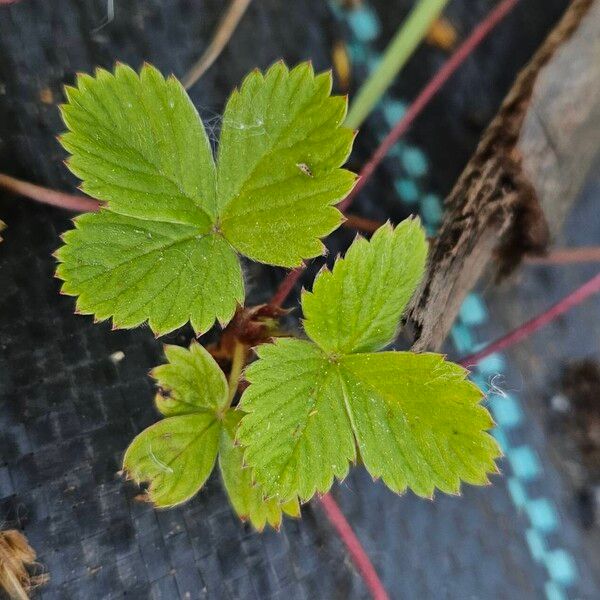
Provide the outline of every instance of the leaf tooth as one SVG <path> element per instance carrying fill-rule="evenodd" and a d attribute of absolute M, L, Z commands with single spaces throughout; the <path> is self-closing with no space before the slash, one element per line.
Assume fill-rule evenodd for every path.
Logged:
<path fill-rule="evenodd" d="M 94 71 L 94 75 L 96 79 L 100 81 L 104 80 L 105 81 L 114 79 L 114 77 L 107 69 L 100 67 L 96 67 Z"/>

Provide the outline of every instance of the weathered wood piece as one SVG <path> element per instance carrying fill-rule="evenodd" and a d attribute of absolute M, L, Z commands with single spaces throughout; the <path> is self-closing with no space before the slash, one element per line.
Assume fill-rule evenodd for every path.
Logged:
<path fill-rule="evenodd" d="M 494 256 L 498 277 L 507 274 L 527 255 L 544 253 L 583 183 L 591 163 L 600 149 L 600 0 L 574 0 L 561 20 L 517 78 L 498 113 L 485 132 L 477 149 L 446 201 L 445 216 L 439 234 L 431 249 L 427 274 L 408 312 L 408 323 L 414 334 L 414 350 L 439 349 L 447 334 L 467 293 L 471 290 Z"/>

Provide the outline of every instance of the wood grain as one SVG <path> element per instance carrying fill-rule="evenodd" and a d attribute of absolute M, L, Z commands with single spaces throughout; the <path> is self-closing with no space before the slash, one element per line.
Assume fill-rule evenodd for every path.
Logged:
<path fill-rule="evenodd" d="M 544 254 L 584 181 L 592 160 L 600 148 L 600 0 L 575 0 L 531 60 L 520 73 L 496 116 L 484 134 L 476 151 L 447 199 L 444 221 L 430 252 L 427 274 L 409 309 L 407 322 L 414 336 L 414 350 L 438 349 L 446 337 L 464 299 L 494 258 L 496 275 L 501 277 L 509 273 L 527 256 Z"/>

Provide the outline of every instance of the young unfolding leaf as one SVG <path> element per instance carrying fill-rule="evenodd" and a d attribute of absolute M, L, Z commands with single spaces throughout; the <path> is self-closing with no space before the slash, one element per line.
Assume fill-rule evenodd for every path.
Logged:
<path fill-rule="evenodd" d="M 233 507 L 242 520 L 249 520 L 257 530 L 262 530 L 267 523 L 276 528 L 280 526 L 283 513 L 294 517 L 299 515 L 298 498 L 282 503 L 278 499 L 265 500 L 262 488 L 254 483 L 251 472 L 243 463 L 243 451 L 234 444 L 235 431 L 243 413 L 229 408 L 227 383 L 223 373 L 209 353 L 194 341 L 188 350 L 175 346 L 166 346 L 164 351 L 169 362 L 154 369 L 152 375 L 160 385 L 155 405 L 165 418 L 141 433 L 133 440 L 124 456 L 124 471 L 138 483 L 148 482 L 147 498 L 160 508 L 172 507 L 186 501 L 198 492 L 212 471 L 218 455 L 223 481 Z"/>
<path fill-rule="evenodd" d="M 265 263 L 291 267 L 324 251 L 320 239 L 340 225 L 341 215 L 333 206 L 351 190 L 356 176 L 340 168 L 350 152 L 354 133 L 342 126 L 346 110 L 346 98 L 331 96 L 331 74 L 315 75 L 307 62 L 289 71 L 281 61 L 264 73 L 253 71 L 232 95 L 225 110 L 216 166 L 201 119 L 177 79 L 165 78 L 154 68 L 145 64 L 139 75 L 127 66 L 117 65 L 113 74 L 99 68 L 94 76 L 79 75 L 76 87 L 67 87 L 68 103 L 62 106 L 63 118 L 69 130 L 60 140 L 71 154 L 67 166 L 81 179 L 84 191 L 106 203 L 99 213 L 78 217 L 75 228 L 64 236 L 65 245 L 58 250 L 58 277 L 64 280 L 63 293 L 78 296 L 77 311 L 105 319 L 112 317 L 115 327 L 133 327 L 146 321 L 157 334 L 169 332 L 189 321 L 198 333 L 208 330 L 216 320 L 226 324 L 245 295 L 238 253 Z"/>
<path fill-rule="evenodd" d="M 482 392 L 466 379 L 466 370 L 436 354 L 416 354 L 405 352 L 372 353 L 392 340 L 400 317 L 422 274 L 426 255 L 426 240 L 418 220 L 405 222 L 394 230 L 387 224 L 377 231 L 370 242 L 358 239 L 343 258 L 338 260 L 332 272 L 320 272 L 311 291 L 302 297 L 306 331 L 313 341 L 281 339 L 272 345 L 258 347 L 259 359 L 247 369 L 246 376 L 250 384 L 242 397 L 241 406 L 246 413 L 238 429 L 238 439 L 245 448 L 245 459 L 268 496 L 284 501 L 298 496 L 306 501 L 316 492 L 325 492 L 331 487 L 334 477 L 343 477 L 355 455 L 355 444 L 367 470 L 397 492 L 410 488 L 417 494 L 430 497 L 436 488 L 449 493 L 458 493 L 461 481 L 484 485 L 488 473 L 497 472 L 494 461 L 500 454 L 497 444 L 486 431 L 493 425 L 489 414 L 480 404 Z"/>

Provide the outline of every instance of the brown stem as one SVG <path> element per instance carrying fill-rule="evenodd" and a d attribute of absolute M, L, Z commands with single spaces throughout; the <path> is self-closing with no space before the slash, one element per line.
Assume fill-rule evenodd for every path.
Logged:
<path fill-rule="evenodd" d="M 561 265 L 582 263 L 595 262 L 600 262 L 600 246 L 592 246 L 590 247 L 566 248 L 557 249 L 544 256 L 529 256 L 524 259 L 526 263 L 538 265 Z"/>
<path fill-rule="evenodd" d="M 4 174 L 0 174 L 0 188 L 4 189 L 16 195 L 24 196 L 41 203 L 77 212 L 94 212 L 98 210 L 100 205 L 97 201 L 80 195 L 74 195 L 52 190 L 44 187 L 20 180 Z"/>
<path fill-rule="evenodd" d="M 232 0 L 218 27 L 216 32 L 211 42 L 199 59 L 183 78 L 182 83 L 187 90 L 194 85 L 219 56 L 229 41 L 251 1 L 252 0 Z"/>
<path fill-rule="evenodd" d="M 367 233 L 373 233 L 380 227 L 381 227 L 385 222 L 366 218 L 355 215 L 350 214 L 346 215 L 346 219 L 343 224 L 344 227 L 353 229 Z"/>

